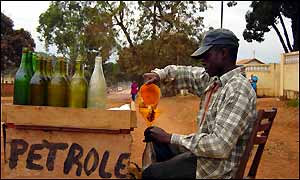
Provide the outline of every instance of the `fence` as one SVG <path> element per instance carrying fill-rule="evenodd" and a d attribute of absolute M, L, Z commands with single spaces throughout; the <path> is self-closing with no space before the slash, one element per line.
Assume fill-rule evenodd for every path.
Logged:
<path fill-rule="evenodd" d="M 281 53 L 281 57 L 280 66 L 281 66 L 280 73 L 280 97 L 286 98 L 289 99 L 299 99 L 299 51 L 290 53 L 282 54 Z"/>
<path fill-rule="evenodd" d="M 295 52 L 281 54 L 281 60 L 279 65 L 274 63 L 270 64 L 248 64 L 244 65 L 247 78 L 250 78 L 251 74 L 255 75 L 259 78 L 257 85 L 257 95 L 262 96 L 281 97 L 289 99 L 295 99 L 299 98 L 299 51 Z"/>
<path fill-rule="evenodd" d="M 257 88 L 257 95 L 260 96 L 269 96 L 274 97 L 279 96 L 279 89 L 280 69 L 280 65 L 278 64 L 260 64 L 252 65 L 248 64 L 250 65 L 245 65 L 245 70 L 247 78 L 250 79 L 251 75 L 252 74 L 258 77 Z"/>

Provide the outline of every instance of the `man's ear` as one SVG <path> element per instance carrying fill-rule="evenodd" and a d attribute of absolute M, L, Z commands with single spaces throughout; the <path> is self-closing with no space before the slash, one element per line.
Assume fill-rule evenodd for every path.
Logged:
<path fill-rule="evenodd" d="M 222 48 L 222 54 L 223 58 L 229 58 L 229 49 L 225 48 Z"/>

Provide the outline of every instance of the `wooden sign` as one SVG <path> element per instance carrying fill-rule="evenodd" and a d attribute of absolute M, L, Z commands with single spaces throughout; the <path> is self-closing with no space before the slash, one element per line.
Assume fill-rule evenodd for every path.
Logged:
<path fill-rule="evenodd" d="M 1 172 L 3 178 L 95 178 L 127 178 L 129 159 L 130 157 L 132 138 L 130 134 L 111 134 L 88 132 L 77 132 L 55 131 L 35 130 L 25 129 L 8 128 L 6 129 L 5 150 L 4 162 L 2 162 L 2 166 L 4 165 L 3 172 Z"/>
<path fill-rule="evenodd" d="M 2 105 L 2 119 L 5 123 L 2 140 L 3 147 L 1 153 L 5 157 L 1 157 L 1 178 L 52 178 L 91 178 L 95 179 L 102 178 L 108 179 L 113 178 L 128 178 L 128 170 L 131 150 L 132 138 L 130 133 L 136 126 L 136 113 L 133 104 L 130 110 L 106 110 L 79 108 L 71 108 L 36 106 Z"/>

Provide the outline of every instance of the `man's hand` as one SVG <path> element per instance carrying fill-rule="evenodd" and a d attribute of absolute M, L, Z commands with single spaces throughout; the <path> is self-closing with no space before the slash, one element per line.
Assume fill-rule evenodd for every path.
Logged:
<path fill-rule="evenodd" d="M 158 127 L 154 126 L 150 126 L 152 127 L 148 127 L 144 132 L 145 139 L 144 142 L 155 141 L 153 142 L 162 143 L 170 144 L 171 138 L 171 134 L 170 134 L 166 132 L 162 129 Z"/>
<path fill-rule="evenodd" d="M 160 78 L 158 74 L 152 72 L 150 73 L 145 73 L 143 76 L 145 84 L 158 83 L 160 80 Z"/>

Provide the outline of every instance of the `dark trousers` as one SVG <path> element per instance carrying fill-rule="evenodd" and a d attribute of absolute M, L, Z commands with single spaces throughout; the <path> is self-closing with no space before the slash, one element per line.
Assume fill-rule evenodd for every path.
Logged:
<path fill-rule="evenodd" d="M 154 149 L 156 154 L 157 162 L 156 162 L 152 164 L 143 171 L 142 176 L 143 179 L 165 179 L 174 178 L 195 179 L 196 177 L 197 157 L 188 151 L 182 153 L 176 145 L 159 144 L 153 142 Z"/>
<path fill-rule="evenodd" d="M 134 100 L 135 102 L 136 96 L 136 94 L 131 94 L 133 102 Z"/>

